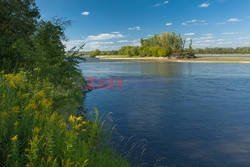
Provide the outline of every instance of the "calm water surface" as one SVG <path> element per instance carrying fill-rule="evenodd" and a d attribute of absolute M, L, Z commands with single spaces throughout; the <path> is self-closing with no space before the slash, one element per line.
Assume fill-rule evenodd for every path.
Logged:
<path fill-rule="evenodd" d="M 143 139 L 147 140 L 146 150 L 143 157 L 144 166 L 175 166 L 179 167 L 186 166 L 217 166 L 219 167 L 250 166 L 250 64 L 213 64 L 185 63 L 181 64 L 173 63 L 158 63 L 136 62 L 114 61 L 112 62 L 104 61 L 102 62 L 84 62 L 79 65 L 85 76 L 90 77 L 96 77 L 100 79 L 114 78 L 115 79 L 124 79 L 123 90 L 95 90 L 87 94 L 85 101 L 85 105 L 88 110 L 98 106 L 101 113 L 112 112 L 114 121 L 117 125 L 117 131 L 121 134 L 128 137 L 133 136 L 134 140 L 138 140 Z"/>

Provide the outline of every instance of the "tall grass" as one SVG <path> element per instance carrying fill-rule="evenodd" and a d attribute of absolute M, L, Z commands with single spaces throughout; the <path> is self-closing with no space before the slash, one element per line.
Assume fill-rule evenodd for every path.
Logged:
<path fill-rule="evenodd" d="M 17 74 L 8 74 L 0 73 L 0 127 L 1 131 L 0 136 L 0 166 L 25 166 L 29 167 L 44 166 L 54 166 L 77 167 L 92 166 L 96 167 L 101 166 L 105 167 L 130 166 L 128 162 L 111 148 L 104 144 L 98 116 L 97 114 L 95 119 L 89 120 L 81 116 L 74 116 L 74 114 L 81 103 L 82 90 L 79 84 L 73 83 L 71 87 L 67 88 L 56 87 L 48 81 L 45 80 L 41 81 L 37 79 L 36 81 L 29 79 L 32 74 L 21 72 Z M 96 113 L 99 111 L 95 110 Z"/>

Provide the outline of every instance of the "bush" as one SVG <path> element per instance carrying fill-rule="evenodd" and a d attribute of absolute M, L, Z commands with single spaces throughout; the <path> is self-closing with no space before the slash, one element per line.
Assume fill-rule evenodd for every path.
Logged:
<path fill-rule="evenodd" d="M 27 78 L 28 74 L 22 72 L 17 74 L 6 74 L 0 73 L 0 121 L 0 126 L 1 130 L 0 137 L 0 166 L 102 166 L 109 165 L 114 166 L 118 164 L 122 166 L 130 166 L 126 161 L 112 150 L 104 146 L 101 138 L 102 134 L 97 116 L 94 120 L 88 120 L 81 116 L 72 116 L 82 101 L 75 94 L 81 95 L 81 89 L 76 84 L 67 90 L 55 86 L 47 81 L 31 83 Z"/>

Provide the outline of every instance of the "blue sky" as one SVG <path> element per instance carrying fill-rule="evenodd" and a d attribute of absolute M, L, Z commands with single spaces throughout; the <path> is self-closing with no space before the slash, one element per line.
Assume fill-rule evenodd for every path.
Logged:
<path fill-rule="evenodd" d="M 159 34 L 163 32 L 175 32 L 180 34 L 188 39 L 193 38 L 193 47 L 197 48 L 212 47 L 227 47 L 250 46 L 250 0 L 162 0 L 37 0 L 37 4 L 40 10 L 43 19 L 50 19 L 54 17 L 64 17 L 72 21 L 72 26 L 67 29 L 66 34 L 69 39 L 66 43 L 68 49 L 76 45 L 86 43 L 84 50 L 91 50 L 95 49 L 108 50 L 118 49 L 124 45 L 139 45 L 140 38 L 147 38 L 155 34 Z"/>

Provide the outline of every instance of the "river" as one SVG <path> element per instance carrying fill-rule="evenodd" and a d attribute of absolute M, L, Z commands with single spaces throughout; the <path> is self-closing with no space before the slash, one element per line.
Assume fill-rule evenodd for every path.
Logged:
<path fill-rule="evenodd" d="M 122 89 L 100 89 L 89 92 L 86 97 L 84 106 L 90 110 L 96 107 L 100 110 L 101 115 L 106 113 L 113 112 L 112 117 L 116 125 L 116 131 L 125 136 L 127 141 L 131 137 L 134 142 L 146 142 L 145 148 L 138 148 L 143 154 L 142 161 L 138 162 L 143 166 L 174 166 L 178 167 L 187 166 L 205 166 L 209 167 L 216 166 L 221 167 L 250 166 L 250 64 L 190 63 L 159 63 L 139 62 L 117 61 L 87 61 L 79 64 L 79 67 L 82 71 L 85 77 L 95 77 L 104 81 L 107 79 L 123 79 Z"/>

